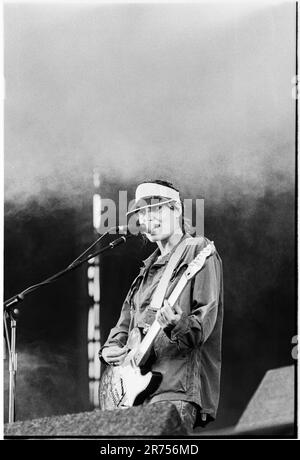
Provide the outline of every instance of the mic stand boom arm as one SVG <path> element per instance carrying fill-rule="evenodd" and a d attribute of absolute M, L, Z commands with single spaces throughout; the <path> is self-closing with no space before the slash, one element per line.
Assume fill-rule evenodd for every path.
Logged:
<path fill-rule="evenodd" d="M 17 364 L 16 343 L 16 321 L 18 313 L 17 304 L 24 300 L 25 296 L 39 288 L 54 282 L 69 272 L 74 270 L 92 258 L 127 241 L 127 239 L 134 236 L 130 234 L 128 235 L 124 235 L 111 242 L 106 246 L 95 252 L 83 258 L 81 257 L 88 252 L 90 248 L 94 246 L 99 240 L 94 243 L 78 258 L 66 268 L 60 271 L 43 281 L 29 287 L 5 301 L 4 302 L 4 314 L 3 316 L 5 333 L 9 355 L 9 372 L 10 376 L 9 385 L 9 423 L 13 423 L 15 420 L 15 401 L 16 379 Z M 11 334 L 11 343 L 10 343 L 7 324 L 7 318 L 10 318 Z"/>
<path fill-rule="evenodd" d="M 66 274 L 67 273 L 74 270 L 90 259 L 110 249 L 112 249 L 121 244 L 126 242 L 128 238 L 132 237 L 134 235 L 124 235 L 111 242 L 106 246 L 84 258 L 82 258 L 74 263 L 71 264 L 66 268 L 58 272 L 52 276 L 41 282 L 37 284 L 31 286 L 27 288 L 18 294 L 15 295 L 9 299 L 4 302 L 4 307 L 5 311 L 10 311 L 13 306 L 23 300 L 26 295 L 36 290 L 43 286 L 50 284 Z"/>

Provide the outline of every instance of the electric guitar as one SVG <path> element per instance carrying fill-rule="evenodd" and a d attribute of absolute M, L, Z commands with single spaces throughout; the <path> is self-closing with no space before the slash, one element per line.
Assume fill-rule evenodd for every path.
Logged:
<path fill-rule="evenodd" d="M 130 407 L 141 404 L 147 397 L 157 389 L 161 381 L 162 377 L 160 373 L 148 371 L 142 375 L 141 369 L 148 360 L 152 347 L 154 341 L 161 328 L 157 320 L 154 320 L 143 339 L 139 328 L 135 327 L 130 333 L 126 345 L 129 351 L 121 365 L 107 367 L 101 379 L 99 387 L 99 402 L 101 410 L 110 410 Z M 200 271 L 208 257 L 216 251 L 213 242 L 211 242 L 191 261 L 167 300 L 172 308 L 188 282 Z"/>

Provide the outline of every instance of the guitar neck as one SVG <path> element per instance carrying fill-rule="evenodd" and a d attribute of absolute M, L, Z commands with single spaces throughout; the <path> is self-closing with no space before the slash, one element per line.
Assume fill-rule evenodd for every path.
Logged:
<path fill-rule="evenodd" d="M 154 320 L 147 333 L 135 354 L 135 365 L 139 366 L 143 365 L 147 358 L 154 341 L 161 328 L 161 327 L 157 320 Z M 171 307 L 173 307 L 180 295 L 186 285 L 188 281 L 188 277 L 182 276 L 169 297 L 168 301 Z"/>

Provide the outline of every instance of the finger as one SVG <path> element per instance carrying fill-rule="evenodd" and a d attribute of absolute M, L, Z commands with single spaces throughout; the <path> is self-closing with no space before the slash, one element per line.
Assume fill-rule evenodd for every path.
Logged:
<path fill-rule="evenodd" d="M 176 312 L 181 313 L 182 313 L 182 311 L 178 304 L 177 306 L 176 304 L 172 307 L 169 303 L 169 302 L 165 300 L 164 305 L 161 310 L 167 312 L 171 314 L 169 315 L 174 315 Z"/>
<path fill-rule="evenodd" d="M 164 301 L 164 307 L 171 307 L 169 302 L 166 298 Z"/>
<path fill-rule="evenodd" d="M 162 308 L 160 309 L 164 311 L 164 310 L 167 311 L 172 311 L 172 307 L 171 306 L 167 300 L 165 300 Z"/>
<path fill-rule="evenodd" d="M 110 358 L 106 360 L 108 361 L 107 362 L 110 364 L 116 364 L 116 365 L 120 363 L 120 360 L 116 358 Z"/>
<path fill-rule="evenodd" d="M 107 353 L 106 358 L 112 360 L 117 360 L 121 357 L 125 355 L 125 353 L 121 353 L 123 354 L 108 354 Z"/>
<path fill-rule="evenodd" d="M 164 318 L 168 320 L 172 318 L 173 317 L 173 313 L 170 309 L 169 307 L 162 307 L 160 311 L 161 316 Z"/>
<path fill-rule="evenodd" d="M 183 312 L 181 308 L 179 307 L 174 307 L 170 310 L 166 309 L 165 312 L 167 318 L 171 321 L 177 321 L 181 316 Z"/>
<path fill-rule="evenodd" d="M 166 320 L 162 313 L 160 311 L 159 314 L 157 316 L 157 320 L 160 325 L 164 327 L 166 324 Z"/>
<path fill-rule="evenodd" d="M 115 348 L 117 349 L 112 349 L 108 351 L 107 352 L 107 357 L 110 358 L 117 358 L 121 356 L 122 356 L 127 353 L 127 347 L 126 349 L 122 348 Z"/>
<path fill-rule="evenodd" d="M 124 354 L 123 356 L 118 358 L 114 358 L 107 360 L 108 364 L 115 366 L 119 366 L 124 362 L 125 358 Z"/>
<path fill-rule="evenodd" d="M 179 305 L 174 305 L 173 309 L 174 309 L 177 314 L 182 315 L 183 311 Z"/>
<path fill-rule="evenodd" d="M 172 310 L 171 307 L 164 307 L 163 311 L 162 309 L 162 314 L 165 319 L 170 322 L 174 321 L 176 319 L 176 315 L 175 314 Z"/>
<path fill-rule="evenodd" d="M 167 316 L 162 313 L 161 318 L 160 324 L 163 328 L 173 325 L 175 322 L 176 321 L 167 317 Z"/>

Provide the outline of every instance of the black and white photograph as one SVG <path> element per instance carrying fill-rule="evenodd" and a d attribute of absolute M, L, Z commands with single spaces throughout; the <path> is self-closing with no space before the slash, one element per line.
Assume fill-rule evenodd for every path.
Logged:
<path fill-rule="evenodd" d="M 204 439 L 297 439 L 298 290 L 297 249 L 298 47 L 299 4 L 295 1 L 195 2 L 90 1 L 24 2 L 3 2 L 3 278 L 3 440 L 96 440 L 98 454 L 134 457 L 139 454 L 170 455 L 199 455 Z"/>

